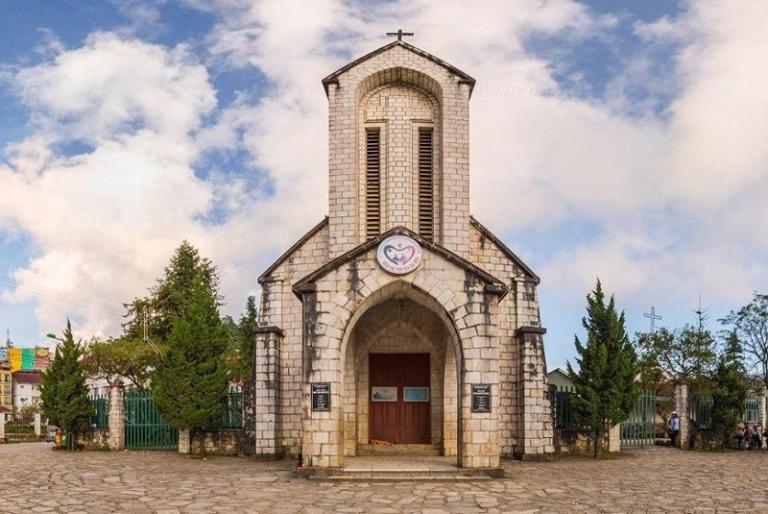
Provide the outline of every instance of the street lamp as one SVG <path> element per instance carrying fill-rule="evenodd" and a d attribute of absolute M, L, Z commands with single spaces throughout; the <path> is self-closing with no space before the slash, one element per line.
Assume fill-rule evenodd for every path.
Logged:
<path fill-rule="evenodd" d="M 64 342 L 64 340 L 58 337 L 53 333 L 47 333 L 46 336 L 48 338 L 54 339 L 60 341 L 60 342 Z"/>

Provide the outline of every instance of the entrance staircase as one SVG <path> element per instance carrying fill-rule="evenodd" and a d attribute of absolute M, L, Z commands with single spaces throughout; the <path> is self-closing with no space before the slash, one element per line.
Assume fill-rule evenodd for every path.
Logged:
<path fill-rule="evenodd" d="M 427 482 L 456 482 L 485 481 L 504 476 L 502 468 L 484 469 L 465 469 L 457 467 L 455 457 L 446 457 L 436 456 L 430 451 L 429 455 L 396 454 L 393 448 L 389 454 L 377 447 L 373 455 L 347 456 L 344 468 L 301 468 L 295 471 L 297 476 L 302 476 L 314 481 L 335 482 L 400 482 L 404 481 Z M 423 450 L 421 447 L 413 450 Z"/>

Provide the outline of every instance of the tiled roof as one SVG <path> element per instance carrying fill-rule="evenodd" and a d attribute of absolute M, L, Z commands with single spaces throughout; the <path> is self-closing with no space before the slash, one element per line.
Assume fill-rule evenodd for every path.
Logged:
<path fill-rule="evenodd" d="M 42 380 L 42 375 L 38 372 L 19 371 L 14 373 L 13 374 L 13 381 L 17 383 L 28 384 L 40 384 Z"/>

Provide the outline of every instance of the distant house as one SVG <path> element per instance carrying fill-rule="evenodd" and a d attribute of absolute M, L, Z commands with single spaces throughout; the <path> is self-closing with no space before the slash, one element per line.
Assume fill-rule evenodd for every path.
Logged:
<path fill-rule="evenodd" d="M 42 380 L 42 374 L 37 371 L 17 371 L 12 374 L 13 392 L 13 405 L 14 409 L 17 413 L 23 408 L 39 404 L 40 402 L 40 387 Z"/>
<path fill-rule="evenodd" d="M 9 361 L 0 361 L 0 414 L 9 418 L 13 410 L 13 404 L 12 395 L 13 391 L 12 384 L 12 375 Z"/>
<path fill-rule="evenodd" d="M 551 386 L 555 386 L 558 390 L 562 390 L 567 388 L 571 388 L 575 387 L 568 375 L 567 370 L 558 367 L 548 373 L 548 381 Z"/>

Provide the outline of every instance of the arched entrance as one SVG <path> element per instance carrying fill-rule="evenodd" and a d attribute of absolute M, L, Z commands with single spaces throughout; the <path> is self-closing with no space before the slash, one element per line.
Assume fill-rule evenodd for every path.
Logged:
<path fill-rule="evenodd" d="M 343 396 L 343 437 L 344 455 L 353 456 L 382 444 L 397 446 L 404 451 L 430 449 L 441 455 L 456 456 L 459 448 L 460 374 L 461 351 L 455 329 L 443 308 L 428 295 L 407 282 L 396 282 L 371 295 L 371 302 L 364 302 L 347 328 L 344 361 Z"/>

